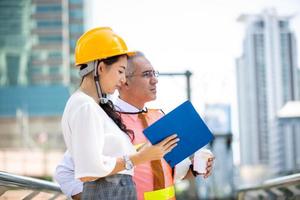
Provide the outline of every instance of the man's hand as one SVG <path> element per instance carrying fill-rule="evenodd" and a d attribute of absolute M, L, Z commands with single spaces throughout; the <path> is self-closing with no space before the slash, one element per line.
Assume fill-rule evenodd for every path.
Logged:
<path fill-rule="evenodd" d="M 211 158 L 209 158 L 206 165 L 206 172 L 203 176 L 204 178 L 208 178 L 212 173 L 213 166 L 214 160 L 216 158 L 213 157 Z"/>
<path fill-rule="evenodd" d="M 205 178 L 208 178 L 212 173 L 214 161 L 215 158 L 213 154 L 211 152 L 212 156 L 211 157 L 207 159 L 205 170 L 205 173 L 199 173 L 196 171 L 194 171 L 193 166 L 193 165 L 191 166 L 189 171 L 192 173 L 189 173 L 194 175 L 192 176 L 195 176 L 202 175 L 204 179 Z M 192 159 L 192 163 L 194 164 L 194 156 Z"/>

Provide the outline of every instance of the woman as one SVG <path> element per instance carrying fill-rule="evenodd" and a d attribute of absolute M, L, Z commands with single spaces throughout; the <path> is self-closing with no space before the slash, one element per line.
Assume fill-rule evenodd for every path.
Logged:
<path fill-rule="evenodd" d="M 113 104 L 106 98 L 106 94 L 110 94 L 125 81 L 125 70 L 127 66 L 127 57 L 135 53 L 129 52 L 124 41 L 109 28 L 95 28 L 83 34 L 77 42 L 75 52 L 75 59 L 76 67 L 80 69 L 79 73 L 82 77 L 82 82 L 79 88 L 69 99 L 66 105 L 62 119 L 62 126 L 64 138 L 67 148 L 73 158 L 75 166 L 75 177 L 85 182 L 82 197 L 82 199 L 136 199 L 136 193 L 134 184 L 132 180 L 133 168 L 136 165 L 153 160 L 161 159 L 165 154 L 169 152 L 177 145 L 177 140 L 176 135 L 172 135 L 156 145 L 148 145 L 138 152 L 136 152 L 130 141 L 134 136 L 132 131 L 127 129 L 122 122 L 120 117 L 114 110 Z"/>

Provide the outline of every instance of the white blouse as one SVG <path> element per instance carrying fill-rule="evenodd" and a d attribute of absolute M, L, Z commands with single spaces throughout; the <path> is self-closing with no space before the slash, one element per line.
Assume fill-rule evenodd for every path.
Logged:
<path fill-rule="evenodd" d="M 136 151 L 130 141 L 130 138 L 122 131 L 119 128 L 100 106 L 92 98 L 79 90 L 69 98 L 64 111 L 62 119 L 62 129 L 65 142 L 68 150 L 73 158 L 75 169 L 75 178 L 80 178 L 89 176 L 98 177 L 104 177 L 111 173 L 116 164 L 116 159 L 125 155 L 130 155 L 135 153 Z M 133 175 L 133 170 L 124 170 L 118 173 Z"/>

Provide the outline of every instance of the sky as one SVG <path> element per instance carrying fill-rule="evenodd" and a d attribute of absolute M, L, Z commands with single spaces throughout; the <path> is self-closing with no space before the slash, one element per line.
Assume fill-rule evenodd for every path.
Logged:
<path fill-rule="evenodd" d="M 96 0 L 88 1 L 86 19 L 87 29 L 98 26 L 109 26 L 124 39 L 130 49 L 143 51 L 155 68 L 161 72 L 183 72 L 187 70 L 192 71 L 192 102 L 199 112 L 203 113 L 205 104 L 214 103 L 229 103 L 232 107 L 232 127 L 234 133 L 238 131 L 237 112 L 235 61 L 242 53 L 242 44 L 244 36 L 244 25 L 236 20 L 242 14 L 260 14 L 265 8 L 276 8 L 278 15 L 294 16 L 291 21 L 291 28 L 300 44 L 300 0 L 185 0 Z M 149 106 L 162 108 L 167 112 L 186 100 L 186 83 L 184 77 L 160 77 L 158 87 L 157 100 Z M 300 55 L 300 49 L 297 54 Z M 238 139 L 238 133 L 235 138 Z"/>

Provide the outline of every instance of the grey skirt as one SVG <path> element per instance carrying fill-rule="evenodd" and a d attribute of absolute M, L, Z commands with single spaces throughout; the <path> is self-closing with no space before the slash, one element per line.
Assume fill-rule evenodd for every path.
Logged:
<path fill-rule="evenodd" d="M 120 174 L 116 174 L 107 177 L 101 178 L 95 181 L 91 182 L 85 182 L 83 188 L 83 192 L 81 198 L 81 199 L 86 200 L 120 200 L 136 200 L 137 198 L 135 183 L 134 183 L 131 175 Z"/>

